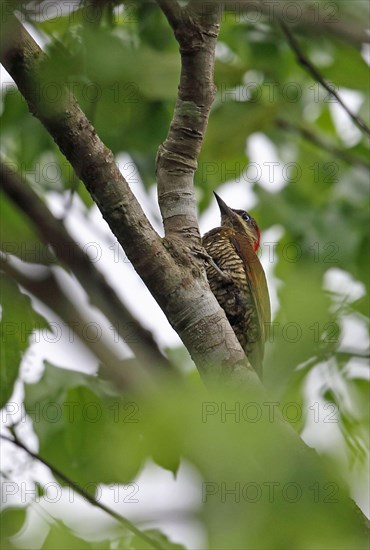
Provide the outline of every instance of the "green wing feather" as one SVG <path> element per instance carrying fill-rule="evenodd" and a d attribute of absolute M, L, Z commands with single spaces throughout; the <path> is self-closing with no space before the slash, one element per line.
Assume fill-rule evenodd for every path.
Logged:
<path fill-rule="evenodd" d="M 251 244 L 248 238 L 239 234 L 237 240 L 234 236 L 230 238 L 240 258 L 242 259 L 247 277 L 247 281 L 254 301 L 258 319 L 260 338 L 259 346 L 255 346 L 255 355 L 256 363 L 262 365 L 262 361 L 264 353 L 264 346 L 267 335 L 267 328 L 271 321 L 271 312 L 269 295 L 267 283 L 264 271 L 260 261 Z"/>

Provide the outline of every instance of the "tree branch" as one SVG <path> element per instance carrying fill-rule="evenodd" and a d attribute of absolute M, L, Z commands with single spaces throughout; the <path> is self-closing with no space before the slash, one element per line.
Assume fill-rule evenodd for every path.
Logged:
<path fill-rule="evenodd" d="M 220 26 L 221 13 L 220 4 L 215 3 L 190 2 L 187 6 L 176 13 L 175 24 L 173 22 L 174 17 L 168 5 L 175 5 L 174 3 L 158 1 L 174 30 L 175 36 L 179 44 L 181 57 L 181 73 L 177 99 L 173 117 L 166 140 L 159 148 L 157 158 L 158 199 L 163 219 L 166 237 L 179 236 L 187 243 L 199 248 L 200 238 L 197 216 L 193 180 L 199 154 L 207 126 L 209 113 L 215 95 L 214 74 L 215 48 Z"/>
<path fill-rule="evenodd" d="M 97 135 L 95 130 L 79 107 L 75 98 L 66 88 L 62 88 L 60 102 L 49 101 L 42 92 L 49 83 L 47 76 L 43 76 L 43 70 L 47 57 L 13 14 L 7 14 L 7 25 L 1 45 L 1 62 L 15 81 L 20 91 L 27 101 L 30 110 L 43 124 L 72 165 L 78 177 L 82 180 L 121 244 L 124 244 L 127 255 L 137 261 L 144 256 L 152 252 L 153 248 L 161 246 L 161 240 L 144 214 L 139 204 L 117 166 L 112 153 L 102 142 Z M 138 239 L 141 245 L 140 249 L 136 244 Z"/>
<path fill-rule="evenodd" d="M 358 128 L 364 133 L 370 136 L 370 129 L 362 119 L 351 111 L 343 101 L 333 87 L 326 81 L 322 75 L 314 66 L 305 55 L 298 42 L 285 22 L 281 20 L 280 25 L 286 37 L 291 48 L 295 54 L 298 62 L 312 77 L 312 78 L 318 82 L 327 90 L 329 94 L 335 98 Z"/>
<path fill-rule="evenodd" d="M 345 150 L 321 138 L 321 137 L 310 130 L 302 126 L 296 125 L 284 119 L 278 118 L 276 120 L 276 124 L 280 129 L 297 134 L 308 141 L 317 146 L 320 150 L 324 150 L 330 154 L 351 165 L 355 165 L 370 170 L 370 166 L 364 159 Z"/>
<path fill-rule="evenodd" d="M 6 31 L 2 36 L 1 61 L 18 86 L 31 111 L 42 123 L 52 136 L 83 182 L 136 270 L 166 315 L 170 323 L 189 351 L 202 376 L 232 384 L 260 385 L 258 378 L 250 366 L 240 345 L 223 311 L 209 288 L 203 263 L 181 239 L 161 239 L 152 227 L 115 163 L 112 152 L 101 142 L 94 129 L 78 105 L 73 95 L 64 88 L 60 102 L 50 102 L 42 91 L 49 82 L 42 70 L 46 57 L 29 34 L 12 14 L 7 14 Z M 168 168 L 173 166 L 176 184 L 185 183 L 189 195 L 181 193 L 181 187 L 172 196 L 175 200 L 171 211 L 171 190 L 164 210 L 165 217 L 179 215 L 183 224 L 187 223 L 185 214 L 189 214 L 189 234 L 199 247 L 200 238 L 195 212 L 195 202 L 191 179 L 196 165 L 196 155 L 199 150 L 206 124 L 211 100 L 206 98 L 207 108 L 202 103 L 198 106 L 190 100 L 193 96 L 202 102 L 201 92 L 204 75 L 198 74 L 195 83 L 185 82 L 185 89 L 189 96 L 189 102 L 186 97 L 179 100 L 178 120 L 190 123 L 179 130 L 192 135 L 188 152 L 180 151 L 180 158 L 192 166 L 183 179 L 179 173 L 176 154 L 170 152 L 161 159 L 167 163 L 163 168 L 164 175 L 169 174 Z M 213 65 L 209 50 L 203 48 L 205 38 L 208 34 L 213 53 L 219 24 L 213 22 L 207 31 L 207 14 L 203 17 L 194 10 L 192 31 L 187 34 L 186 26 L 180 24 L 180 33 L 193 47 L 195 39 L 199 40 L 200 51 L 190 48 L 188 52 L 182 46 L 182 55 L 188 65 L 194 64 L 201 69 L 200 59 L 205 55 L 209 61 L 206 77 L 209 83 Z M 185 208 L 176 211 L 178 193 L 185 202 Z M 219 18 L 219 13 L 211 15 L 211 20 Z M 195 132 L 190 125 L 195 123 Z M 199 127 L 203 132 L 199 136 Z"/>
<path fill-rule="evenodd" d="M 76 482 L 72 480 L 62 472 L 37 454 L 33 452 L 18 439 L 13 439 L 7 436 L 0 434 L 0 438 L 11 443 L 24 451 L 32 458 L 38 461 L 50 469 L 53 474 L 64 482 L 69 487 L 94 506 L 102 510 L 124 526 L 129 531 L 133 533 L 152 547 L 156 549 L 161 550 L 161 546 L 153 539 L 144 532 L 139 529 L 130 521 L 110 508 L 95 499 L 82 487 Z"/>
<path fill-rule="evenodd" d="M 60 220 L 56 219 L 40 198 L 29 186 L 26 180 L 0 158 L 0 186 L 14 203 L 26 214 L 33 224 L 42 241 L 51 244 L 59 261 L 70 269 L 87 293 L 91 303 L 95 306 L 106 316 L 123 340 L 130 334 L 131 340 L 128 344 L 142 364 L 148 368 L 164 366 L 169 367 L 169 363 L 160 351 L 150 331 L 142 327 L 138 321 L 124 306 L 115 292 L 103 276 L 95 267 L 88 257 L 73 240 Z"/>
<path fill-rule="evenodd" d="M 183 247 L 199 258 L 203 257 L 197 216 L 196 201 L 194 190 L 194 174 L 207 126 L 209 114 L 216 90 L 214 78 L 215 49 L 220 26 L 222 7 L 219 2 L 205 3 L 191 0 L 185 8 L 180 8 L 177 3 L 169 0 L 159 0 L 158 3 L 172 27 L 179 46 L 181 58 L 181 72 L 177 98 L 174 113 L 166 140 L 159 146 L 156 164 L 158 199 L 165 230 L 165 239 L 175 255 Z M 184 327 L 186 337 L 190 337 L 195 345 L 196 353 L 192 356 L 196 363 L 205 359 L 206 370 L 215 371 L 215 365 L 219 363 L 220 357 L 225 357 L 219 374 L 224 373 L 230 379 L 229 367 L 232 366 L 233 375 L 230 381 L 244 379 L 248 385 L 255 382 L 254 372 L 245 356 L 223 311 L 218 305 L 209 287 L 202 264 L 201 275 L 205 288 L 199 296 L 197 303 L 193 302 L 192 315 L 187 307 L 186 313 L 178 316 L 175 330 L 179 333 L 179 328 Z M 190 291 L 187 298 L 190 308 Z"/>

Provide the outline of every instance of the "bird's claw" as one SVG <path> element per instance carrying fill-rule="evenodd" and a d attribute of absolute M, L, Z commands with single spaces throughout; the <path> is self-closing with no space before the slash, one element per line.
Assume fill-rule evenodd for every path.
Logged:
<path fill-rule="evenodd" d="M 210 264 L 217 272 L 226 282 L 232 282 L 232 280 L 230 276 L 221 270 L 210 255 L 204 250 L 198 250 L 197 249 L 196 254 Z"/>

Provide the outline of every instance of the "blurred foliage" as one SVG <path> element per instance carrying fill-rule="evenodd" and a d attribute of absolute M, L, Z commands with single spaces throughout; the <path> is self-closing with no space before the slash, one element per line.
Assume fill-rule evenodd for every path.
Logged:
<path fill-rule="evenodd" d="M 307 396 L 307 381 L 312 374 L 321 375 L 317 399 L 336 408 L 345 458 L 334 448 L 326 466 L 294 456 L 274 422 L 224 416 L 221 411 L 253 403 L 266 414 L 266 407 L 253 396 L 234 394 L 225 389 L 209 398 L 193 371 L 179 387 L 165 387 L 154 396 L 118 394 L 103 379 L 46 365 L 42 380 L 25 388 L 25 405 L 39 440 L 40 455 L 84 487 L 87 483 L 124 484 L 132 481 L 149 458 L 175 474 L 184 457 L 200 472 L 206 493 L 196 517 L 206 532 L 208 548 L 336 548 L 366 548 L 366 538 L 347 504 L 347 490 L 338 480 L 347 476 L 348 464 L 367 466 L 369 421 L 366 343 L 354 338 L 350 348 L 344 341 L 344 324 L 349 317 L 367 328 L 369 307 L 368 219 L 369 143 L 348 121 L 341 125 L 332 113 L 338 107 L 298 64 L 278 26 L 269 16 L 238 11 L 223 14 L 217 57 L 215 79 L 218 88 L 195 180 L 200 214 L 206 210 L 217 187 L 230 180 L 240 183 L 240 200 L 230 207 L 249 208 L 242 197 L 252 188 L 257 202 L 253 212 L 263 230 L 282 228 L 278 242 L 262 244 L 262 259 L 274 266 L 279 306 L 268 337 L 264 383 L 282 410 L 292 402 L 302 413 L 299 418 L 285 416 L 300 433 L 306 426 L 312 404 Z M 37 17 L 43 3 L 34 2 L 34 11 L 28 10 L 29 21 L 40 34 L 50 60 L 42 67 L 54 85 L 38 92 L 57 99 L 62 85 L 73 92 L 105 143 L 116 155 L 126 151 L 135 163 L 148 193 L 155 184 L 155 157 L 159 144 L 165 139 L 175 103 L 180 69 L 178 47 L 165 18 L 154 3 L 130 2 L 124 7 L 108 2 L 95 18 L 86 16 L 94 1 L 48 19 Z M 368 70 L 359 47 L 344 39 L 340 26 L 361 27 L 369 6 L 365 2 L 340 1 L 327 3 L 306 2 L 303 9 L 317 14 L 316 26 L 300 20 L 292 27 L 305 54 L 334 86 L 352 92 L 359 105 L 358 114 L 369 123 Z M 24 100 L 12 85 L 2 86 L 1 149 L 8 162 L 17 167 L 39 194 L 77 192 L 88 209 L 94 203 L 42 125 L 30 115 Z M 9 278 L 4 278 L 1 299 L 1 404 L 10 398 L 31 331 L 48 325 L 33 310 L 31 302 Z M 5 197 L 1 197 L 2 251 L 30 263 L 50 263 L 49 255 L 31 224 Z M 145 543 L 125 530 L 113 529 L 104 539 L 88 540 L 55 518 L 50 521 L 42 548 L 144 548 Z M 276 155 L 265 162 L 281 161 L 274 169 L 275 180 L 285 180 L 276 192 L 258 172 L 249 169 L 248 140 L 255 132 L 264 135 L 273 147 Z M 16 535 L 26 521 L 24 508 L 6 508 L 1 514 L 4 548 L 18 548 Z M 328 288 L 323 284 L 333 271 L 342 275 L 349 288 Z M 149 532 L 161 548 L 180 548 L 158 531 Z M 282 489 L 295 483 L 303 495 L 295 501 Z M 327 148 L 305 138 L 299 128 L 307 128 L 318 141 L 330 144 Z M 185 363 L 184 350 L 169 350 L 174 362 Z M 292 133 L 277 123 L 283 119 L 297 130 Z M 269 483 L 277 483 L 275 496 L 271 498 Z M 353 283 L 362 290 L 352 297 Z M 23 331 L 8 331 L 12 326 L 23 327 Z M 202 416 L 205 406 L 213 414 Z M 347 158 L 331 151 L 345 151 Z M 37 250 L 37 260 L 28 251 Z M 98 414 L 94 422 L 87 416 Z"/>
<path fill-rule="evenodd" d="M 34 311 L 30 298 L 21 292 L 15 282 L 4 274 L 0 272 L 1 304 L 0 339 L 1 343 L 0 396 L 0 404 L 1 408 L 7 403 L 11 396 L 13 391 L 13 387 L 18 375 L 20 365 L 24 351 L 29 347 L 31 336 L 33 330 L 41 330 L 49 326 L 46 320 L 40 315 Z"/>
<path fill-rule="evenodd" d="M 26 514 L 26 509 L 24 508 L 9 507 L 0 512 L 0 534 L 1 548 L 6 549 L 12 549 L 17 547 L 11 545 L 10 538 L 20 531 L 25 520 Z"/>
<path fill-rule="evenodd" d="M 95 487 L 99 483 L 125 483 L 133 474 L 131 464 L 160 455 L 159 465 L 171 464 L 180 456 L 193 464 L 200 473 L 202 484 L 196 488 L 203 505 L 198 511 L 199 519 L 205 525 L 209 539 L 209 548 L 312 548 L 316 547 L 331 548 L 366 548 L 366 538 L 354 510 L 348 503 L 347 491 L 336 475 L 312 454 L 297 456 L 289 444 L 291 434 L 281 429 L 278 410 L 252 394 L 219 388 L 211 395 L 200 385 L 184 382 L 181 386 L 164 384 L 159 392 L 150 396 L 120 396 L 107 384 L 92 377 L 48 365 L 40 382 L 26 385 L 25 406 L 33 422 L 40 444 L 40 455 L 84 487 Z M 136 496 L 140 500 L 140 481 Z M 266 529 L 266 525 L 273 525 L 274 529 Z M 173 548 L 164 544 L 162 548 Z"/>
<path fill-rule="evenodd" d="M 9 199 L 3 192 L 0 192 L 1 208 L 0 233 L 0 245 L 3 252 L 16 256 L 24 261 L 32 263 L 45 264 L 53 263 L 53 254 L 38 237 L 32 224 Z"/>

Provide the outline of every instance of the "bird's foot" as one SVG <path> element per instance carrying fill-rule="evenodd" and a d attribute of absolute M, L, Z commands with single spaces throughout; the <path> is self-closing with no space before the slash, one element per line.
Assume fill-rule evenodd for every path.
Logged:
<path fill-rule="evenodd" d="M 211 256 L 204 250 L 196 250 L 196 255 L 203 259 L 211 265 L 217 272 L 222 278 L 224 280 L 227 282 L 232 282 L 232 278 L 227 273 L 223 272 L 215 262 Z"/>

